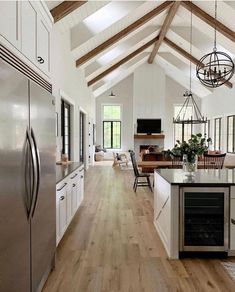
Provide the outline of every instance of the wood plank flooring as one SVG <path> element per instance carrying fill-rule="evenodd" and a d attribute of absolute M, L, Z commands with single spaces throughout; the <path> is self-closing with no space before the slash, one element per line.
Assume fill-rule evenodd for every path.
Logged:
<path fill-rule="evenodd" d="M 139 188 L 136 194 L 132 191 L 133 175 L 131 170 L 120 171 L 118 167 L 114 169 L 109 165 L 91 167 L 86 173 L 85 186 L 85 199 L 60 244 L 58 248 L 56 267 L 50 276 L 44 288 L 43 292 L 117 292 L 147 292 L 184 291 L 188 292 L 199 291 L 227 291 L 235 292 L 235 284 L 222 267 L 219 260 L 186 259 L 182 260 L 168 260 L 162 244 L 153 225 L 153 194 L 146 188 Z"/>

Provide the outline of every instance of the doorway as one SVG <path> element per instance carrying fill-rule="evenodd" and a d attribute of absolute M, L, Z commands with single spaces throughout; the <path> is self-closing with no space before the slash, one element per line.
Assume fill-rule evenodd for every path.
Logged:
<path fill-rule="evenodd" d="M 80 162 L 85 162 L 85 114 L 81 111 L 80 110 L 79 123 L 79 137 L 80 135 L 79 144 L 79 154 Z"/>

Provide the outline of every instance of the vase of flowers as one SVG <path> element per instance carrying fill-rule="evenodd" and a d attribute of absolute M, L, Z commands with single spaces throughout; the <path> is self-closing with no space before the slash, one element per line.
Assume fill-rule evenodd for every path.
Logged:
<path fill-rule="evenodd" d="M 188 142 L 185 141 L 181 142 L 177 139 L 175 147 L 170 151 L 172 155 L 181 156 L 183 159 L 183 169 L 190 175 L 191 175 L 196 171 L 197 167 L 198 156 L 200 156 L 207 152 L 208 152 L 208 146 L 210 142 L 211 144 L 211 138 L 208 138 L 204 137 L 201 133 L 199 133 L 195 135 L 192 135 Z"/>

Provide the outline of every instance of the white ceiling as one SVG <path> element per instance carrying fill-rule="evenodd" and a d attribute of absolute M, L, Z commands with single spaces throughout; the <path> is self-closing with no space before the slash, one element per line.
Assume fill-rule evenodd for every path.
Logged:
<path fill-rule="evenodd" d="M 65 17 L 56 24 L 61 33 L 70 32 L 71 36 L 71 52 L 75 60 L 81 57 L 152 10 L 164 1 L 89 1 Z M 153 38 L 157 36 L 168 12 L 168 9 L 163 12 L 128 35 L 81 66 L 84 70 L 87 81 L 91 80 L 96 76 L 134 51 Z M 168 76 L 184 86 L 189 83 L 189 61 L 164 43 L 160 47 L 159 53 L 154 61 L 163 68 Z M 98 82 L 93 85 L 92 89 L 95 96 L 98 96 L 115 84 L 130 75 L 137 67 L 146 62 L 152 47 L 150 47 L 140 54 L 125 64 L 115 70 Z M 214 29 L 194 15 L 193 16 L 192 55 L 198 59 L 213 49 Z M 190 12 L 186 9 L 180 6 L 167 34 L 168 38 L 189 53 L 190 47 Z M 224 1 L 220 0 L 218 3 L 218 20 L 235 32 L 235 1 Z M 218 32 L 217 34 L 218 49 L 225 51 L 234 59 L 235 57 L 235 47 L 233 42 Z M 214 1 L 194 1 L 192 2 L 209 14 L 214 17 Z M 200 97 L 204 97 L 212 92 L 201 85 L 194 75 L 193 82 L 193 91 Z M 50 9 L 63 1 L 45 1 Z M 231 82 L 235 81 L 235 76 Z"/>

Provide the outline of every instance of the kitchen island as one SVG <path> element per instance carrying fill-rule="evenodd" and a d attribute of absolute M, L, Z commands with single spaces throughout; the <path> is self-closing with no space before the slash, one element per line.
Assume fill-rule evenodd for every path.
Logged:
<path fill-rule="evenodd" d="M 234 255 L 235 247 L 235 172 L 233 169 L 211 170 L 198 170 L 194 176 L 188 176 L 180 169 L 156 169 L 154 173 L 154 224 L 161 239 L 168 255 L 172 259 L 176 259 L 189 253 L 197 253 L 199 252 L 208 253 L 212 252 L 227 255 Z"/>

